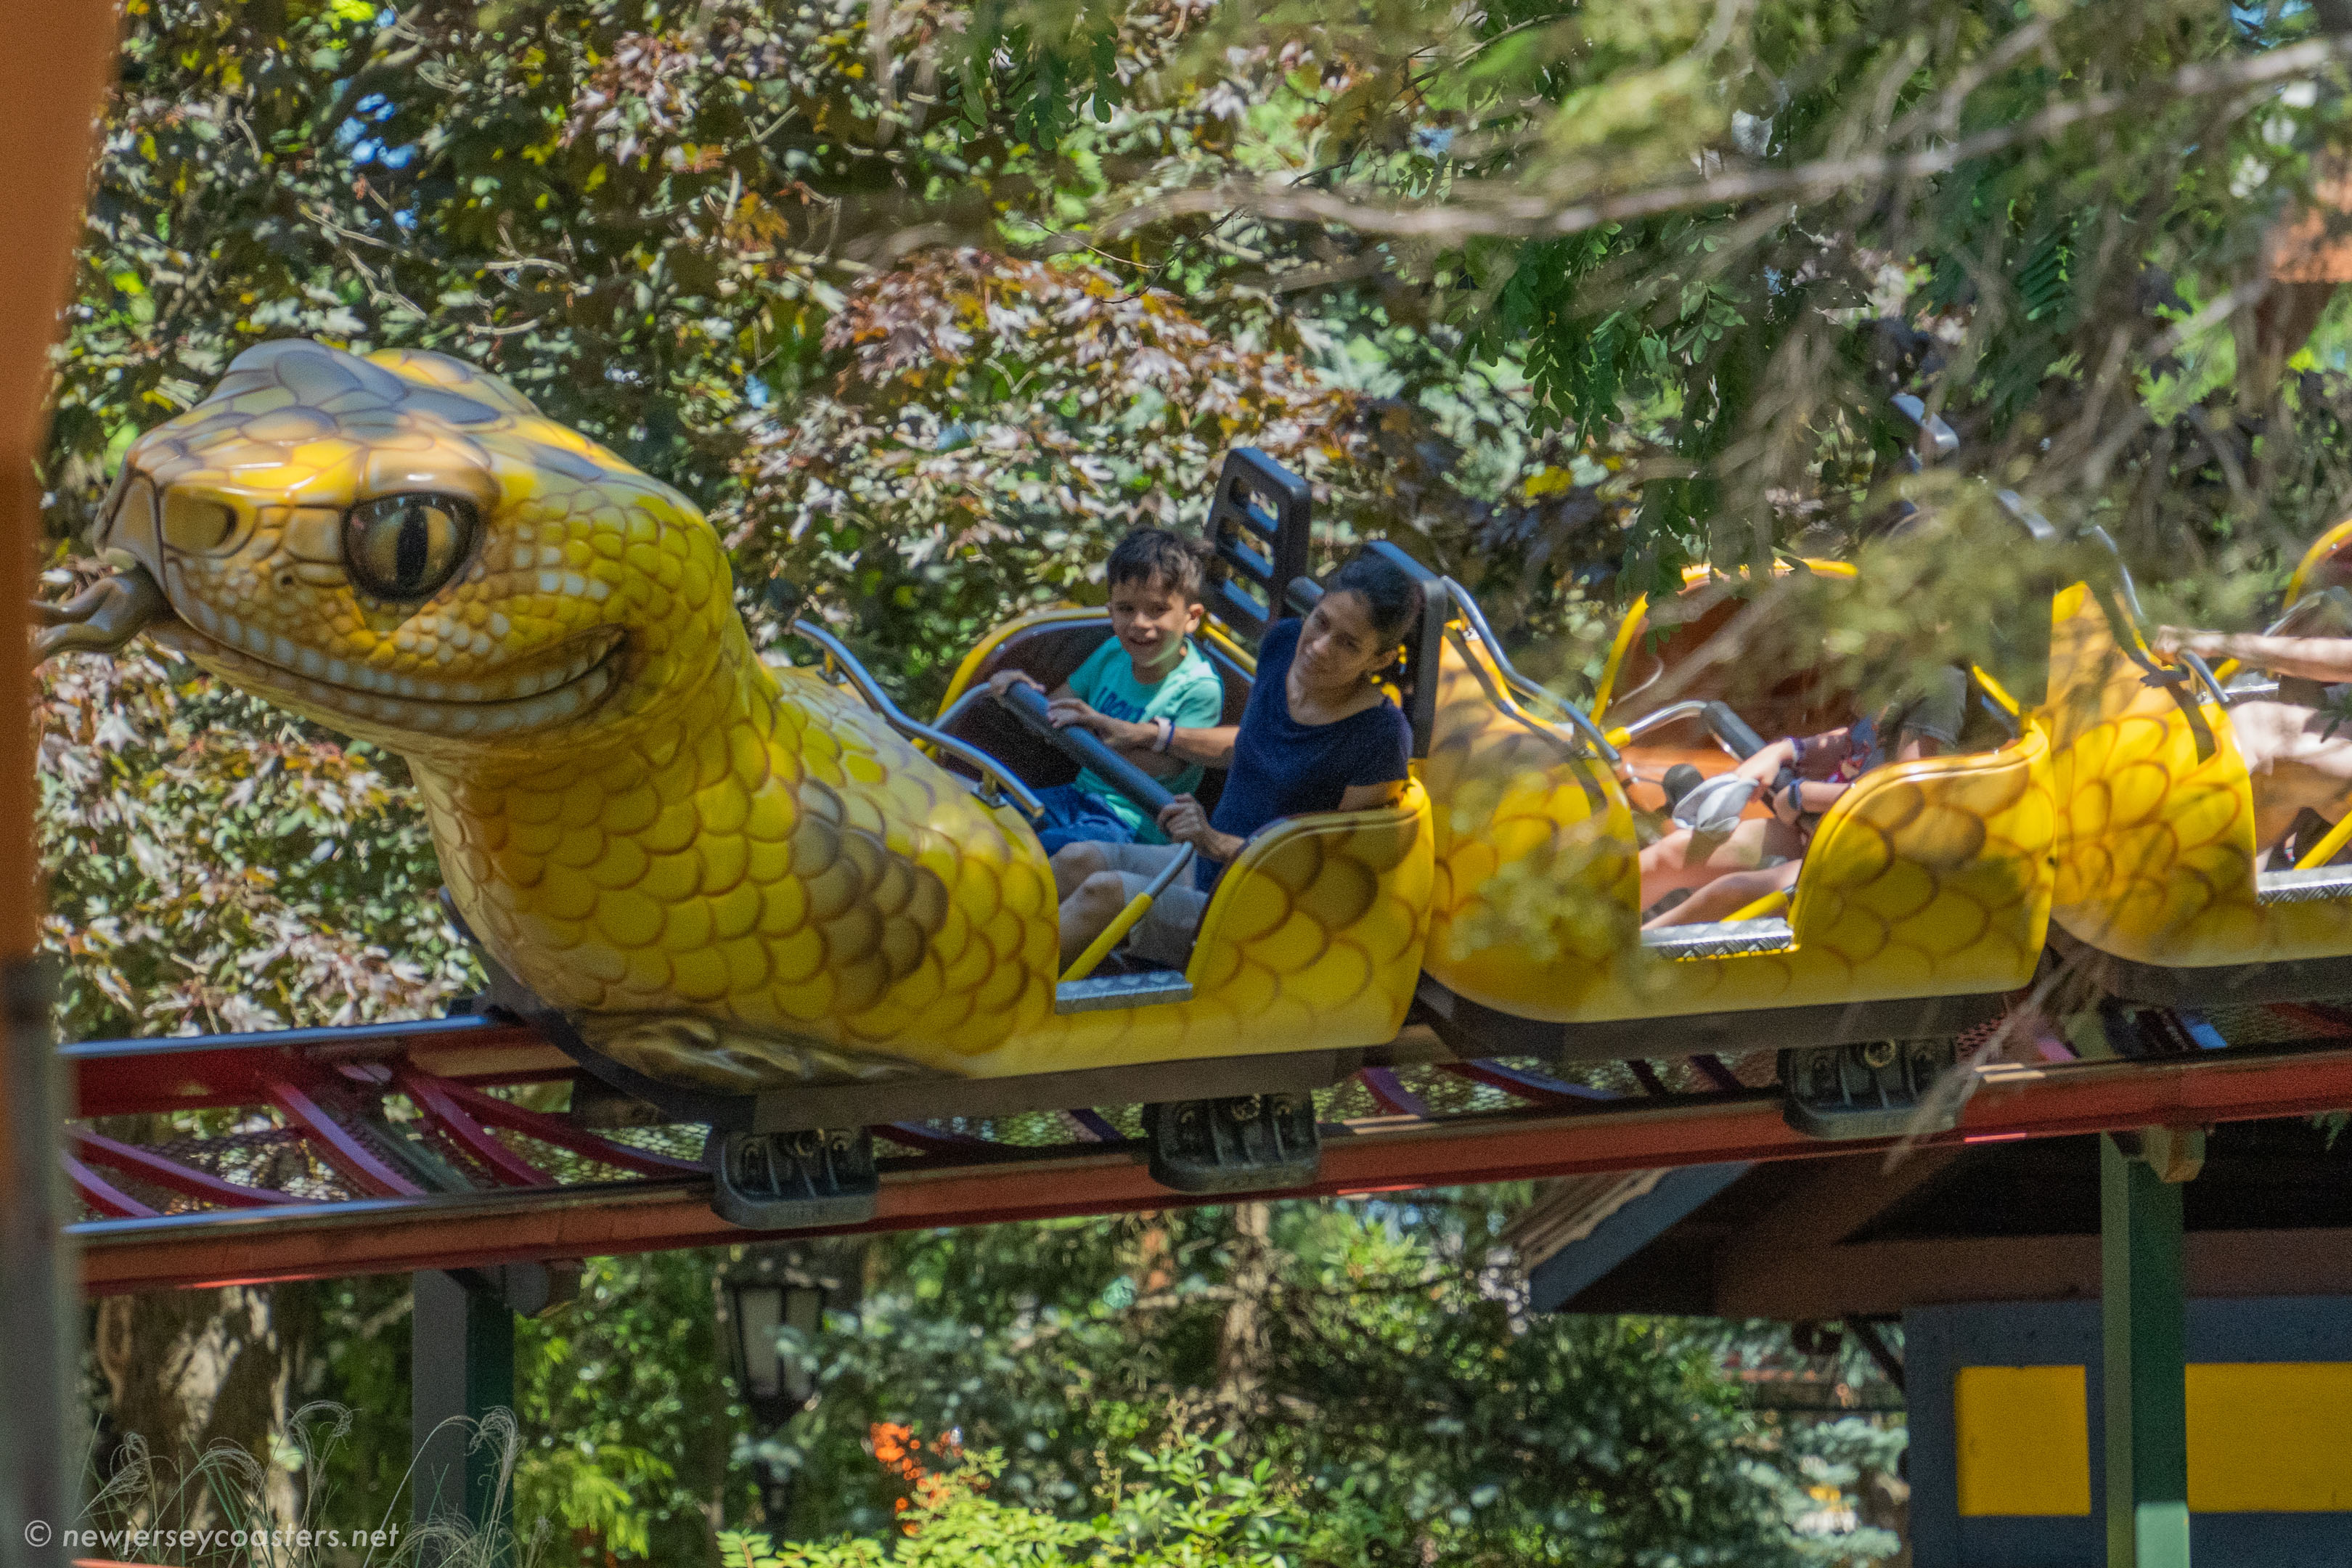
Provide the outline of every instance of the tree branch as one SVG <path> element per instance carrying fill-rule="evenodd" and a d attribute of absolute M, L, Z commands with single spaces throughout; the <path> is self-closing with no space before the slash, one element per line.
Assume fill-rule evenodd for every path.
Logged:
<path fill-rule="evenodd" d="M 1750 169 L 1560 206 L 1545 195 L 1511 196 L 1475 205 L 1459 202 L 1409 206 L 1357 201 L 1339 194 L 1257 182 L 1234 182 L 1176 192 L 1114 215 L 1099 230 L 1106 242 L 1160 220 L 1183 216 L 1248 211 L 1270 219 L 1327 223 L 1371 234 L 1455 243 L 1474 237 L 1555 237 L 1691 209 L 1766 199 L 1801 199 L 1943 174 L 1974 159 L 2052 137 L 2079 125 L 2140 108 L 2308 77 L 2331 62 L 2352 56 L 2352 35 L 2311 40 L 2250 58 L 2188 66 L 2150 88 L 2105 93 L 2051 106 L 2011 125 L 1932 148 L 1903 153 L 1823 159 L 1785 169 Z"/>

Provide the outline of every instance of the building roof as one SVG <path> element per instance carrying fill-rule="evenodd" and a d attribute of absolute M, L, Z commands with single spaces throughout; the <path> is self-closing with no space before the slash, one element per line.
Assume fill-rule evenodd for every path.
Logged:
<path fill-rule="evenodd" d="M 2095 1298 L 2099 1290 L 2099 1172 L 2095 1138 L 2066 1137 L 1897 1153 L 1825 1154 L 1819 1158 L 1580 1178 L 1551 1184 L 1510 1228 L 1538 1310 L 1671 1313 L 1798 1321 L 1897 1314 L 1910 1306 L 1958 1301 Z M 2323 1120 L 2294 1120 L 2226 1124 L 2209 1134 L 2203 1172 L 2184 1189 L 2190 1292 L 2213 1296 L 2352 1293 L 2352 1137 L 2337 1139 Z"/>

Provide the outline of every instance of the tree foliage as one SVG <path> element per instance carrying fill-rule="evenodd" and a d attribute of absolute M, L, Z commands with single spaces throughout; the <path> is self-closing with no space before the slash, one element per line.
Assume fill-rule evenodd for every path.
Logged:
<path fill-rule="evenodd" d="M 1573 686 L 1610 605 L 1682 570 L 1857 549 L 1908 496 L 1965 521 L 1992 479 L 2067 522 L 2102 521 L 2162 595 L 2242 617 L 2344 497 L 2352 386 L 2310 194 L 2341 166 L 2341 7 L 2084 6 L 1941 0 L 1213 5 L 1206 0 L 127 0 L 122 80 L 110 110 L 43 476 L 58 559 L 135 434 L 190 404 L 238 350 L 273 335 L 436 348 L 478 361 L 713 510 L 763 619 L 802 593 L 905 690 L 926 690 L 982 624 L 1066 592 L 1132 521 L 1194 518 L 1223 448 L 1254 441 L 1311 475 L 1337 540 L 1385 531 L 1474 585 L 1532 669 Z M 1289 1553 L 1352 1530 L 1463 1562 L 1792 1562 L 1792 1478 L 1844 1486 L 1843 1464 L 1729 1401 L 1706 1340 L 1670 1324 L 1527 1323 L 1483 1270 L 1488 1224 L 1440 1206 L 1233 1211 L 878 1243 L 868 1311 L 813 1347 L 827 1392 L 778 1450 L 803 1468 L 798 1534 L 866 1542 L 1019 1538 L 1031 1553 L 1187 1551 L 1181 1532 L 1138 1535 L 1135 1509 L 1256 1510 Z M 438 879 L 400 765 L 151 658 L 60 661 L 45 678 L 42 826 L 69 1036 L 324 1022 L 439 1010 L 471 977 L 431 898 Z M 572 1319 L 532 1331 L 525 1490 L 583 1552 L 691 1560 L 750 1489 L 710 1446 L 733 1419 L 709 1373 L 704 1262 L 612 1265 Z M 1958 531 L 1883 551 L 1866 595 L 1804 639 L 1881 662 L 1982 622 L 2003 595 L 1997 552 Z M 901 1538 L 902 1484 L 868 1455 L 877 1422 L 1002 1454 Z M 322 1317 L 327 1380 L 372 1400 L 396 1382 L 372 1287 Z M 1918 394 L 1961 436 L 1958 459 L 1913 476 L 1889 396 Z M 398 1443 L 361 1439 L 352 1476 L 377 1485 Z"/>
<path fill-rule="evenodd" d="M 1339 1563 L 1786 1564 L 1892 1550 L 1872 1533 L 1811 1545 L 1790 1528 L 1832 1465 L 1812 1429 L 1788 1429 L 1745 1411 L 1721 1373 L 1717 1341 L 1671 1321 L 1528 1317 L 1513 1273 L 1492 1249 L 1508 1194 L 1486 1194 L 1402 1208 L 1382 1204 L 1291 1204 L 876 1240 L 877 1281 L 855 1320 L 837 1316 L 820 1340 L 787 1342 L 822 1379 L 818 1401 L 783 1433 L 778 1457 L 798 1468 L 793 1534 L 882 1533 L 919 1494 L 902 1473 L 866 1463 L 879 1423 L 1001 1457 L 989 1474 L 992 1503 L 1071 1515 L 1125 1485 L 1139 1454 L 1184 1453 L 1186 1443 L 1214 1433 L 1220 1455 L 1295 1517 L 1348 1535 L 1347 1549 L 1315 1548 Z"/>

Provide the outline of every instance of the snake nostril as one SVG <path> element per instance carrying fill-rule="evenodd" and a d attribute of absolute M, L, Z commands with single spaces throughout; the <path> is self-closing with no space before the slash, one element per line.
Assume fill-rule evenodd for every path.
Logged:
<path fill-rule="evenodd" d="M 292 589 L 296 584 L 296 578 L 289 570 L 279 574 L 277 580 L 277 586 L 281 589 Z"/>

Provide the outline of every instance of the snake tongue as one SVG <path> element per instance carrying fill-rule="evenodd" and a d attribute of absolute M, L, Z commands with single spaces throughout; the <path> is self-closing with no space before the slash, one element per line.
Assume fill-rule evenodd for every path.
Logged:
<path fill-rule="evenodd" d="M 30 606 L 30 618 L 39 628 L 32 640 L 36 666 L 58 653 L 69 651 L 117 653 L 142 629 L 173 614 L 162 589 L 143 566 L 132 565 L 121 568 L 61 605 L 35 600 Z"/>

